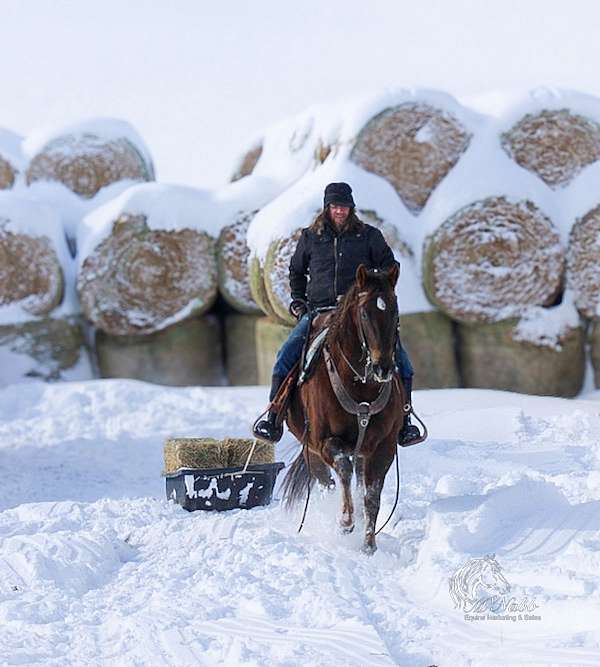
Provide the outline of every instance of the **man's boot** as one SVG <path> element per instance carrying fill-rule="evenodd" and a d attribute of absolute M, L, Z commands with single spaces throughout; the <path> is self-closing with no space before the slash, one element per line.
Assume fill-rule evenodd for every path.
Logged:
<path fill-rule="evenodd" d="M 417 426 L 413 425 L 410 418 L 410 412 L 405 414 L 402 429 L 399 434 L 398 439 L 398 445 L 403 446 L 421 437 L 421 434 Z M 406 394 L 407 404 L 412 405 L 412 377 L 402 378 Z"/>
<path fill-rule="evenodd" d="M 265 419 L 258 421 L 255 425 L 253 431 L 254 436 L 259 439 L 274 443 L 278 442 L 281 438 L 283 433 L 283 426 L 275 424 L 278 416 L 276 412 L 269 410 Z M 272 402 L 275 397 L 280 386 L 285 378 L 277 375 L 272 375 L 272 382 L 268 401 Z"/>

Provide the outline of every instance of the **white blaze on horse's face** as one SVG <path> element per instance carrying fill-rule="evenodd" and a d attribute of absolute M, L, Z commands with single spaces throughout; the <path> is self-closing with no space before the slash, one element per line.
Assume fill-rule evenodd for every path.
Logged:
<path fill-rule="evenodd" d="M 380 295 L 377 299 L 377 308 L 382 311 L 385 311 L 386 309 L 386 304 L 382 297 Z"/>

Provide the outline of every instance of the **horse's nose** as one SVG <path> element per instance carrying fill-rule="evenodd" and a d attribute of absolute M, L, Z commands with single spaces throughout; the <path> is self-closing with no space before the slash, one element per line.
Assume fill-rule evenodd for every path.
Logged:
<path fill-rule="evenodd" d="M 389 366 L 385 366 L 381 364 L 373 364 L 373 374 L 376 381 L 381 382 L 388 382 L 391 380 L 392 376 L 391 368 Z"/>

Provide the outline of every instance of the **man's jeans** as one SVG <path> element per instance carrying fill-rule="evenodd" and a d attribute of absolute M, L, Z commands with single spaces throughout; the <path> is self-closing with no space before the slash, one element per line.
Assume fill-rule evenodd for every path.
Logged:
<path fill-rule="evenodd" d="M 282 378 L 286 377 L 297 361 L 300 359 L 305 339 L 308 334 L 310 325 L 310 314 L 305 314 L 298 322 L 290 334 L 287 340 L 279 351 L 277 357 L 272 374 Z M 403 380 L 411 379 L 414 373 L 413 367 L 407 354 L 398 338 L 396 344 L 396 361 L 398 370 Z"/>

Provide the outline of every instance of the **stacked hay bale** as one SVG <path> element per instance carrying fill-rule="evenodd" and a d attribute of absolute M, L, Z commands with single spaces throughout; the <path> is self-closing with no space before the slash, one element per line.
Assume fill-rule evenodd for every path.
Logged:
<path fill-rule="evenodd" d="M 436 104 L 418 97 L 397 103 L 371 117 L 358 133 L 350 154 L 350 159 L 365 170 L 381 176 L 391 184 L 409 211 L 415 214 L 420 213 L 435 188 L 455 165 L 470 143 L 471 135 L 468 129 L 455 114 Z"/>
<path fill-rule="evenodd" d="M 70 267 L 70 259 L 60 219 L 51 209 L 28 200 L 12 192 L 2 192 L 0 196 L 0 347 L 3 359 L 3 382 L 9 383 L 28 378 L 55 380 L 70 378 L 83 379 L 89 377 L 91 370 L 84 346 L 79 321 L 71 315 L 72 310 L 65 278 L 65 268 Z"/>
<path fill-rule="evenodd" d="M 164 384 L 221 384 L 223 375 L 219 340 L 213 321 L 196 319 L 209 310 L 217 296 L 216 229 L 213 207 L 202 192 L 189 188 L 151 184 L 130 187 L 119 197 L 91 213 L 84 221 L 78 238 L 79 258 L 78 290 L 83 314 L 102 333 L 97 339 L 101 371 L 108 373 L 118 366 L 126 348 L 131 359 L 131 367 L 139 379 L 161 380 Z"/>
<path fill-rule="evenodd" d="M 0 190 L 11 189 L 16 183 L 19 176 L 22 171 L 24 162 L 24 157 L 21 151 L 21 146 L 22 138 L 10 131 L 0 127 Z"/>
<path fill-rule="evenodd" d="M 30 160 L 25 175 L 27 185 L 39 181 L 58 181 L 82 197 L 91 198 L 102 188 L 120 180 L 139 181 L 154 181 L 154 170 L 151 158 L 141 138 L 128 123 L 114 119 L 97 119 L 73 126 L 31 135 L 23 145 Z"/>
<path fill-rule="evenodd" d="M 588 325 L 591 360 L 594 372 L 595 387 L 600 387 L 600 283 L 598 279 L 598 268 L 600 264 L 600 196 L 597 191 L 596 186 L 600 172 L 600 161 L 586 170 L 565 192 L 565 219 L 572 224 L 568 238 L 566 286 L 573 296 L 575 305 L 581 316 Z"/>
<path fill-rule="evenodd" d="M 563 297 L 565 254 L 561 215 L 554 196 L 537 174 L 522 170 L 506 152 L 495 150 L 507 120 L 494 125 L 476 142 L 457 170 L 432 198 L 422 257 L 424 287 L 431 302 L 457 323 L 458 350 L 464 386 L 504 389 L 526 393 L 572 396 L 580 389 L 583 379 L 584 336 L 582 326 L 570 298 Z"/>

